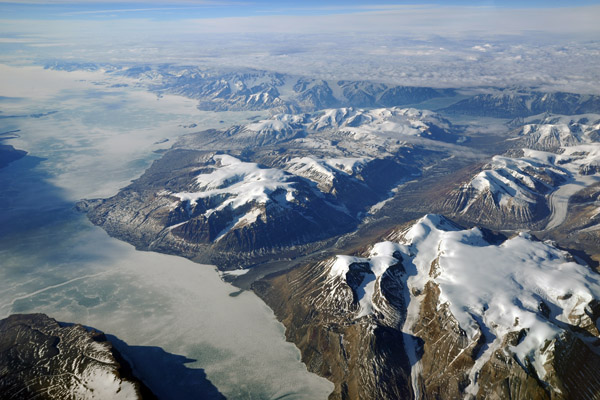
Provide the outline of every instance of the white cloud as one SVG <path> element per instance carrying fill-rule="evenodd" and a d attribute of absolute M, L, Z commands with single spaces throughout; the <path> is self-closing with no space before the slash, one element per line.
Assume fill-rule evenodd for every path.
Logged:
<path fill-rule="evenodd" d="M 315 16 L 292 16 L 288 15 L 189 20 L 187 28 L 197 32 L 239 32 L 316 33 L 349 32 L 425 33 L 449 34 L 454 35 L 472 32 L 482 32 L 492 34 L 514 34 L 532 31 L 559 33 L 600 33 L 600 27 L 595 16 L 600 15 L 600 6 L 557 9 L 509 9 L 474 7 L 404 7 L 375 11 Z"/>
<path fill-rule="evenodd" d="M 83 17 L 56 21 L 0 21 L 0 36 L 19 47 L 19 52 L 3 52 L 0 61 L 10 56 L 33 59 L 53 59 L 57 58 L 114 63 L 132 62 L 189 64 L 207 66 L 251 67 L 335 79 L 369 79 L 403 84 L 445 87 L 530 85 L 572 91 L 600 93 L 600 72 L 596 67 L 600 62 L 600 27 L 592 17 L 600 14 L 600 7 L 590 7 L 557 9 L 517 10 L 468 7 L 408 7 L 394 10 L 316 16 L 275 16 L 173 20 L 156 20 L 132 18 L 92 20 Z M 16 42 L 21 38 L 34 38 L 36 43 Z"/>
<path fill-rule="evenodd" d="M 564 8 L 514 9 L 485 7 L 447 6 L 410 6 L 394 7 L 372 6 L 371 9 L 380 7 L 384 10 L 353 12 L 322 15 L 279 15 L 213 18 L 196 18 L 172 20 L 154 20 L 142 19 L 93 21 L 91 28 L 99 29 L 116 30 L 125 34 L 129 30 L 141 30 L 180 33 L 295 33 L 376 32 L 383 33 L 459 35 L 477 34 L 521 34 L 525 32 L 574 33 L 586 34 L 592 36 L 600 33 L 600 27 L 595 16 L 600 15 L 600 6 Z M 85 23 L 92 23 L 85 15 L 101 13 L 132 13 L 146 11 L 155 11 L 177 9 L 170 6 L 101 10 L 96 10 L 69 12 L 70 16 L 80 16 Z M 36 21 L 28 24 L 31 29 L 34 23 L 40 29 L 46 28 L 52 31 L 58 27 L 81 23 L 71 18 L 67 20 L 50 20 Z M 11 30 L 10 21 L 4 19 L 2 31 Z M 187 4 L 206 5 L 214 4 L 211 2 L 191 2 Z M 225 2 L 220 4 L 242 4 L 234 2 Z"/>

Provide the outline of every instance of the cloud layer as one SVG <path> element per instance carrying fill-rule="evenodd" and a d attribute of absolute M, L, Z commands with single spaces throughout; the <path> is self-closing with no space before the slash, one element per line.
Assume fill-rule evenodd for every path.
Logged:
<path fill-rule="evenodd" d="M 114 17 L 103 15 L 99 20 L 89 13 L 62 20 L 0 20 L 0 62 L 38 62 L 52 58 L 114 63 L 167 63 L 190 64 L 212 67 L 251 67 L 331 79 L 368 79 L 402 84 L 444 87 L 493 86 L 536 86 L 561 90 L 600 93 L 600 73 L 596 67 L 600 61 L 600 26 L 594 18 L 600 14 L 600 6 L 564 8 L 509 8 L 450 6 L 399 6 L 379 5 L 380 10 L 317 15 L 169 19 L 135 18 L 137 11 L 131 10 Z M 363 6 L 352 5 L 357 11 Z"/>

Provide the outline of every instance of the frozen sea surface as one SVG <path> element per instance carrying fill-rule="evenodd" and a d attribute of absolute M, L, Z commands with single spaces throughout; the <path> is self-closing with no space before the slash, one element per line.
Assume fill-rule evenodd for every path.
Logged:
<path fill-rule="evenodd" d="M 78 199 L 110 196 L 142 173 L 157 156 L 152 150 L 168 147 L 178 135 L 190 131 L 180 126 L 194 123 L 203 128 L 217 127 L 250 117 L 249 113 L 209 113 L 197 111 L 194 101 L 172 96 L 157 99 L 156 95 L 130 88 L 110 88 L 102 74 L 47 71 L 40 68 L 14 68 L 0 65 L 0 133 L 19 129 L 19 138 L 4 141 L 29 152 L 27 156 L 0 171 L 0 317 L 13 313 L 43 312 L 60 321 L 82 323 L 116 336 L 117 345 L 153 390 L 162 398 L 184 399 L 206 397 L 207 388 L 204 376 L 226 397 L 236 399 L 324 399 L 333 389 L 332 383 L 306 371 L 296 347 L 285 341 L 283 326 L 277 322 L 271 310 L 251 292 L 230 296 L 237 289 L 221 281 L 213 266 L 195 264 L 183 258 L 136 250 L 131 246 L 110 237 L 72 209 Z M 170 142 L 155 145 L 167 137 Z"/>

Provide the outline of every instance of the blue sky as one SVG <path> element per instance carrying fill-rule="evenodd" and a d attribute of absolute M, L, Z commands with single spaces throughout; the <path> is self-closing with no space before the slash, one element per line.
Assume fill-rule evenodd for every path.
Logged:
<path fill-rule="evenodd" d="M 295 15 L 300 16 L 341 14 L 374 11 L 401 6 L 424 5 L 489 7 L 496 8 L 544 8 L 598 5 L 600 1 L 582 0 L 561 1 L 557 0 L 530 0 L 476 1 L 462 0 L 419 2 L 408 0 L 380 0 L 369 2 L 362 0 L 280 0 L 276 1 L 258 0 L 184 0 L 170 2 L 158 1 L 83 1 L 55 0 L 46 1 L 32 0 L 25 0 L 18 3 L 0 0 L 0 19 L 112 19 L 131 18 L 144 18 L 161 20 L 260 16 L 277 15 Z"/>

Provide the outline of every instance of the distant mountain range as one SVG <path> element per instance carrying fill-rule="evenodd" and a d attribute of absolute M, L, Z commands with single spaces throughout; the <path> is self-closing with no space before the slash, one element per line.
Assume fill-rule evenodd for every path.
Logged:
<path fill-rule="evenodd" d="M 45 68 L 69 71 L 80 70 L 103 71 L 117 78 L 122 77 L 124 85 L 132 84 L 141 86 L 159 94 L 175 94 L 198 100 L 198 109 L 217 111 L 270 110 L 275 113 L 290 113 L 309 112 L 329 108 L 349 107 L 372 108 L 406 106 L 416 106 L 438 110 L 444 113 L 503 118 L 520 118 L 548 112 L 567 115 L 598 112 L 600 108 L 600 96 L 560 92 L 548 93 L 526 88 L 520 89 L 489 88 L 486 94 L 463 94 L 460 89 L 405 86 L 380 82 L 339 80 L 333 81 L 297 76 L 262 70 L 247 69 L 243 70 L 205 69 L 194 66 L 183 66 L 168 64 L 132 66 L 54 61 L 45 64 Z M 423 103 L 433 100 L 438 102 L 422 107 Z"/>

